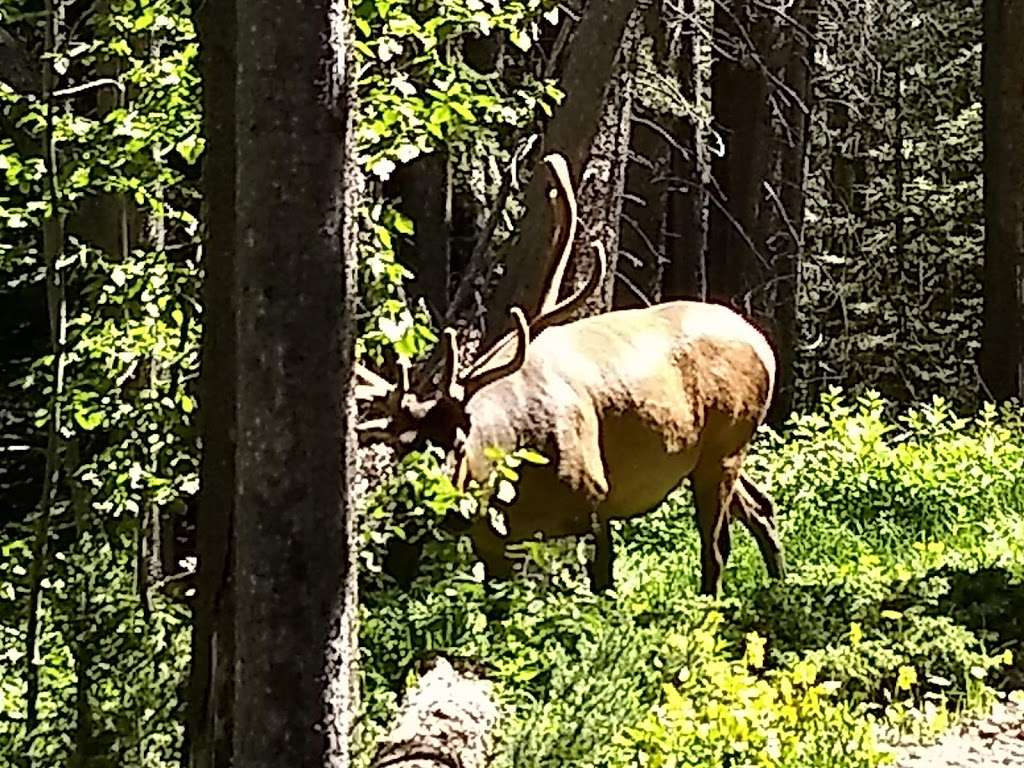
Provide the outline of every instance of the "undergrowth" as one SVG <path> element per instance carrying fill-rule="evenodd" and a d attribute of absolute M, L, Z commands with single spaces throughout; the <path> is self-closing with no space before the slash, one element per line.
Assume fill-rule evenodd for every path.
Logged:
<path fill-rule="evenodd" d="M 1019 412 L 987 408 L 970 420 L 955 416 L 941 400 L 894 419 L 880 400 L 870 395 L 852 403 L 832 391 L 814 414 L 795 417 L 782 434 L 762 431 L 747 470 L 773 492 L 790 568 L 784 584 L 770 583 L 750 538 L 737 530 L 722 600 L 698 597 L 698 540 L 685 486 L 656 511 L 617 527 L 616 592 L 590 595 L 575 542 L 524 545 L 524 575 L 485 587 L 465 540 L 432 535 L 430 522 L 451 500 L 436 456 L 410 464 L 381 497 L 415 512 L 426 565 L 408 589 L 399 589 L 380 573 L 367 572 L 361 630 L 363 699 L 359 759 L 363 766 L 413 676 L 414 662 L 430 652 L 471 658 L 485 667 L 505 708 L 497 737 L 496 766 L 874 766 L 892 759 L 886 744 L 901 733 L 925 739 L 943 730 L 958 713 L 987 707 L 997 687 L 1020 686 L 1024 639 L 1024 491 L 1024 443 Z M 394 508 L 371 510 L 369 560 L 395 535 Z"/>

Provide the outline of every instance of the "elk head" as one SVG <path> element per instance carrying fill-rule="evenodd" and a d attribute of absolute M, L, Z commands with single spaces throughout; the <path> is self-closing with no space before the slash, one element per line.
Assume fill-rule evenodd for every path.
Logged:
<path fill-rule="evenodd" d="M 606 269 L 605 255 L 599 243 L 595 244 L 596 264 L 586 284 L 561 302 L 558 295 L 573 247 L 577 225 L 577 208 L 567 163 L 561 155 L 552 154 L 543 158 L 556 184 L 548 196 L 554 210 L 555 227 L 550 247 L 558 256 L 538 315 L 529 321 L 520 307 L 511 308 L 514 329 L 504 335 L 464 371 L 460 371 L 460 355 L 455 329 L 445 328 L 443 341 L 445 353 L 444 370 L 439 390 L 427 396 L 411 391 L 409 364 L 401 364 L 397 383 L 392 383 L 359 363 L 354 368 L 359 381 L 355 388 L 356 398 L 367 403 L 368 418 L 357 427 L 361 443 L 383 442 L 401 453 L 421 449 L 428 441 L 446 450 L 457 449 L 470 426 L 465 404 L 483 387 L 516 371 L 525 361 L 530 341 L 545 329 L 566 320 L 604 280 Z"/>

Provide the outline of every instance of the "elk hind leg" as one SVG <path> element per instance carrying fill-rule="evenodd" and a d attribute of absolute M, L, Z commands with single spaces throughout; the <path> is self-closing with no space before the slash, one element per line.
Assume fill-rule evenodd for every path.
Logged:
<path fill-rule="evenodd" d="M 785 571 L 785 562 L 783 546 L 775 525 L 774 505 L 770 497 L 745 475 L 741 473 L 731 505 L 730 514 L 743 523 L 755 539 L 769 576 L 774 579 L 783 579 Z"/>
<path fill-rule="evenodd" d="M 694 499 L 701 542 L 701 593 L 715 597 L 720 593 L 722 576 L 731 548 L 728 513 L 739 473 L 740 458 L 736 457 L 727 457 L 722 460 L 703 462 L 697 466 L 692 476 Z"/>

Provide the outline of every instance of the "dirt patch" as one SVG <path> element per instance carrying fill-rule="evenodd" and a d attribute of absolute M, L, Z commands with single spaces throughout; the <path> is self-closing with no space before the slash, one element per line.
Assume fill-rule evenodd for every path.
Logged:
<path fill-rule="evenodd" d="M 1024 768 L 1024 706 L 1008 701 L 998 702 L 989 716 L 966 721 L 950 730 L 936 743 L 928 746 L 904 744 L 899 746 L 896 762 L 897 768 L 1006 768 L 1010 766 Z"/>

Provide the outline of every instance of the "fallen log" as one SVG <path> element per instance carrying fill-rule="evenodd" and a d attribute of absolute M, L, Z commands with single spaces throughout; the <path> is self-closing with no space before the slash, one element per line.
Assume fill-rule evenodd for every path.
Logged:
<path fill-rule="evenodd" d="M 491 683 L 469 669 L 456 668 L 446 659 L 437 657 L 408 693 L 391 732 L 380 741 L 371 768 L 482 768 L 488 763 L 493 742 L 492 731 L 498 717 L 498 707 L 494 699 Z"/>

